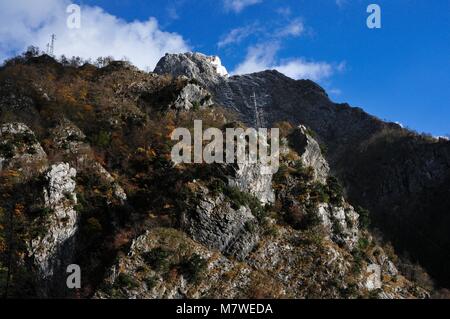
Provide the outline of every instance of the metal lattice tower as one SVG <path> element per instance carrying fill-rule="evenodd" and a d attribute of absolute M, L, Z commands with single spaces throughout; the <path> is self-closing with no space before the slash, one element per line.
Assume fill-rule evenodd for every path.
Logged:
<path fill-rule="evenodd" d="M 50 52 L 49 52 L 52 57 L 54 54 L 54 48 L 56 37 L 55 33 L 54 35 L 53 33 L 51 36 L 50 48 L 49 49 Z"/>
<path fill-rule="evenodd" d="M 54 54 L 54 48 L 56 37 L 56 35 L 52 33 L 50 43 L 47 43 L 46 48 L 46 53 L 51 56 L 55 55 Z"/>

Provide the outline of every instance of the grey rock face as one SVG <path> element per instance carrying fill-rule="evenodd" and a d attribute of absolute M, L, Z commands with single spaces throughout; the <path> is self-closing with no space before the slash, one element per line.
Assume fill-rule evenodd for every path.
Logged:
<path fill-rule="evenodd" d="M 96 175 L 101 181 L 111 185 L 115 199 L 119 202 L 123 204 L 127 199 L 126 193 L 123 189 L 110 173 L 99 163 L 95 159 L 90 145 L 86 141 L 86 136 L 78 127 L 68 120 L 64 119 L 56 127 L 51 130 L 51 136 L 56 147 L 66 154 L 70 165 L 75 167 L 79 172 L 81 171 Z"/>
<path fill-rule="evenodd" d="M 318 208 L 318 214 L 321 219 L 324 226 L 327 230 L 334 242 L 345 245 L 350 251 L 356 246 L 359 238 L 359 233 L 358 222 L 359 216 L 355 211 L 353 207 L 345 203 L 341 206 L 336 206 L 329 204 L 320 204 Z"/>
<path fill-rule="evenodd" d="M 191 79 L 195 79 L 204 85 L 212 82 L 219 83 L 226 78 L 225 73 L 221 66 L 217 61 L 217 57 L 211 57 L 198 53 L 186 53 L 182 54 L 167 54 L 160 60 L 155 69 L 154 72 L 158 74 L 170 74 L 176 77 L 181 76 L 186 76 Z"/>
<path fill-rule="evenodd" d="M 237 164 L 237 168 L 233 177 L 229 177 L 229 185 L 237 188 L 244 192 L 250 193 L 258 199 L 263 204 L 273 203 L 275 200 L 275 194 L 272 187 L 272 179 L 273 175 L 268 173 L 270 169 L 270 167 L 259 164 L 243 163 L 241 164 Z M 262 170 L 264 170 L 264 174 L 261 174 Z"/>
<path fill-rule="evenodd" d="M 367 266 L 367 268 L 366 272 L 367 276 L 365 286 L 368 290 L 372 290 L 379 289 L 382 287 L 381 276 L 381 269 L 379 265 L 375 264 L 371 264 Z"/>
<path fill-rule="evenodd" d="M 0 126 L 0 171 L 7 169 L 12 169 L 20 171 L 25 178 L 42 173 L 48 166 L 47 159 L 47 155 L 31 130 L 24 123 L 8 123 Z"/>
<path fill-rule="evenodd" d="M 173 103 L 171 107 L 178 110 L 189 110 L 196 107 L 201 108 L 205 108 L 210 106 L 214 104 L 212 100 L 212 97 L 209 92 L 198 85 L 190 83 L 188 83 L 181 91 L 176 99 Z"/>
<path fill-rule="evenodd" d="M 62 163 L 52 166 L 45 176 L 47 184 L 43 191 L 45 206 L 49 211 L 49 215 L 45 222 L 46 234 L 33 239 L 29 248 L 29 254 L 33 259 L 41 279 L 45 283 L 43 286 L 43 294 L 46 294 L 47 284 L 51 285 L 51 279 L 60 274 L 71 261 L 73 250 L 73 240 L 77 230 L 77 214 L 74 208 L 77 202 L 75 191 L 76 184 L 73 178 L 76 176 L 76 170 L 70 167 L 69 164 Z"/>
<path fill-rule="evenodd" d="M 319 144 L 308 132 L 307 128 L 301 124 L 293 134 L 291 138 L 293 144 L 294 150 L 301 154 L 301 161 L 305 167 L 312 167 L 314 171 L 314 179 L 322 183 L 325 183 L 329 173 L 330 169 L 328 163 L 322 155 L 321 149 Z"/>
<path fill-rule="evenodd" d="M 155 73 L 162 74 L 170 74 L 174 76 L 186 76 L 198 81 L 211 92 L 216 103 L 232 109 L 238 112 L 244 122 L 255 127 L 269 127 L 279 121 L 288 120 L 297 125 L 301 123 L 305 124 L 318 134 L 319 138 L 325 142 L 334 158 L 345 152 L 345 148 L 359 143 L 385 127 L 391 127 L 395 129 L 401 129 L 398 125 L 385 123 L 369 115 L 358 108 L 353 108 L 345 104 L 333 104 L 326 93 L 320 86 L 309 80 L 293 80 L 274 70 L 245 75 L 226 77 L 219 76 L 205 55 L 199 54 L 188 54 L 169 54 L 162 58 L 155 69 Z"/>
<path fill-rule="evenodd" d="M 259 238 L 258 231 L 258 223 L 248 207 L 242 206 L 237 209 L 233 209 L 230 203 L 225 200 L 223 193 L 216 196 L 209 194 L 208 189 L 202 188 L 200 195 L 201 198 L 194 211 L 186 213 L 183 219 L 183 228 L 193 239 L 211 249 L 216 249 L 225 254 L 234 256 L 240 259 L 245 258 L 255 245 Z"/>
<path fill-rule="evenodd" d="M 121 273 L 133 277 L 141 269 L 149 269 L 141 255 L 156 248 L 163 248 L 175 252 L 167 258 L 166 262 L 176 263 L 179 255 L 187 257 L 193 254 L 200 256 L 207 264 L 201 275 L 201 280 L 197 282 L 192 282 L 181 273 L 175 280 L 166 280 L 166 275 L 160 271 L 152 269 L 146 270 L 145 277 L 153 279 L 153 284 L 144 281 L 133 287 L 120 287 L 121 298 L 140 299 L 153 299 L 180 298 L 197 299 L 208 296 L 215 298 L 224 298 L 228 299 L 237 298 L 245 291 L 251 282 L 250 277 L 254 270 L 248 266 L 235 260 L 229 259 L 214 251 L 209 249 L 194 241 L 182 232 L 172 229 L 153 228 L 134 240 L 129 253 L 125 258 L 121 258 L 118 263 L 111 267 L 105 280 L 108 285 L 114 285 Z M 97 291 L 93 298 L 111 298 L 111 291 Z"/>
<path fill-rule="evenodd" d="M 124 190 L 111 174 L 97 162 L 96 162 L 91 165 L 93 165 L 93 169 L 100 177 L 101 178 L 112 185 L 113 190 L 115 198 L 119 200 L 122 204 L 127 200 L 127 196 Z"/>
<path fill-rule="evenodd" d="M 84 142 L 86 138 L 85 134 L 75 125 L 67 119 L 62 119 L 60 123 L 56 127 L 51 130 L 51 134 L 53 138 L 54 143 L 56 147 L 63 149 L 69 152 L 76 153 L 80 152 L 86 144 Z"/>

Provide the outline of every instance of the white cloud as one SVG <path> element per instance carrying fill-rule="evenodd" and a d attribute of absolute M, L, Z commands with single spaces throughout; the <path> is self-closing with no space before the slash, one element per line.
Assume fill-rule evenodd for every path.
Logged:
<path fill-rule="evenodd" d="M 261 30 L 256 23 L 251 25 L 250 25 L 233 29 L 227 34 L 221 38 L 221 39 L 218 43 L 218 47 L 221 48 L 231 44 L 237 44 L 239 43 L 250 36 L 255 34 L 261 31 Z"/>
<path fill-rule="evenodd" d="M 259 44 L 248 49 L 247 55 L 244 61 L 236 67 L 236 69 L 231 73 L 236 74 L 247 74 L 261 71 L 269 69 L 273 69 L 273 65 L 275 58 L 276 54 L 279 49 L 279 44 Z"/>
<path fill-rule="evenodd" d="M 308 61 L 302 58 L 295 58 L 282 61 L 277 61 L 276 56 L 280 48 L 279 43 L 264 43 L 249 48 L 245 60 L 240 64 L 236 68 L 232 73 L 235 74 L 247 74 L 272 69 L 276 70 L 294 79 L 309 79 L 317 81 L 330 77 L 335 71 L 339 71 L 339 64 L 336 68 L 331 64 L 323 62 Z"/>
<path fill-rule="evenodd" d="M 332 88 L 328 90 L 328 93 L 332 94 L 337 96 L 342 94 L 342 90 L 341 90 L 337 88 Z"/>
<path fill-rule="evenodd" d="M 81 13 L 81 29 L 68 29 L 66 22 L 68 15 L 65 10 L 70 2 L 66 0 L 42 0 L 38 1 L 16 0 L 14 1 L 0 1 L 0 58 L 3 59 L 23 50 L 29 45 L 35 45 L 43 49 L 49 41 L 51 33 L 56 34 L 55 55 L 78 56 L 85 58 L 95 58 L 99 56 L 112 56 L 118 59 L 125 57 L 129 58 L 132 63 L 143 69 L 147 67 L 153 68 L 161 57 L 167 52 L 174 53 L 189 51 L 189 46 L 180 34 L 166 32 L 161 30 L 155 18 L 150 18 L 146 21 L 139 21 L 127 22 L 108 13 L 98 7 L 82 6 Z"/>
<path fill-rule="evenodd" d="M 286 17 L 290 16 L 292 13 L 292 11 L 290 7 L 281 7 L 276 10 L 276 12 L 280 15 Z"/>
<path fill-rule="evenodd" d="M 301 20 L 299 19 L 295 19 L 295 20 L 290 22 L 289 24 L 282 28 L 278 30 L 277 35 L 277 36 L 281 37 L 294 36 L 299 36 L 304 32 L 305 28 Z"/>
<path fill-rule="evenodd" d="M 173 20 L 178 20 L 180 17 L 179 13 L 177 9 L 178 8 L 173 7 L 169 7 L 166 9 L 168 17 Z"/>
<path fill-rule="evenodd" d="M 186 3 L 186 0 L 173 0 L 168 2 L 166 9 L 167 16 L 169 20 L 176 20 L 180 19 L 183 11 L 182 8 Z"/>
<path fill-rule="evenodd" d="M 277 65 L 273 68 L 286 75 L 294 79 L 310 79 L 316 81 L 326 78 L 330 77 L 333 72 L 333 67 L 329 64 L 325 62 L 308 62 L 301 58 L 297 58 L 279 65 Z"/>
<path fill-rule="evenodd" d="M 336 0 L 336 3 L 338 7 L 343 7 L 347 2 L 347 0 Z"/>
<path fill-rule="evenodd" d="M 339 72 L 344 72 L 346 69 L 347 65 L 346 61 L 344 61 L 340 62 L 336 67 L 336 70 Z"/>
<path fill-rule="evenodd" d="M 237 13 L 241 12 L 244 9 L 249 6 L 261 3 L 263 1 L 261 0 L 224 0 L 224 5 L 226 10 L 233 11 Z"/>
<path fill-rule="evenodd" d="M 261 38 L 267 39 L 280 40 L 283 38 L 292 37 L 297 37 L 303 34 L 305 30 L 304 25 L 300 18 L 296 18 L 287 22 L 284 26 L 280 27 L 271 25 L 270 23 L 266 23 L 263 27 L 259 23 L 255 23 L 241 27 L 233 29 L 223 36 L 217 44 L 219 48 L 222 48 L 229 45 L 241 43 L 244 40 L 252 36 L 254 37 L 257 36 Z"/>

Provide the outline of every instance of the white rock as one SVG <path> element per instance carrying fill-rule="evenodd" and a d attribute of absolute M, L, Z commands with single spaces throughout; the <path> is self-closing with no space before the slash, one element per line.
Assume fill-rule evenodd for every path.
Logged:
<path fill-rule="evenodd" d="M 50 278 L 70 259 L 73 252 L 69 241 L 73 238 L 77 230 L 77 213 L 74 208 L 77 201 L 75 190 L 76 184 L 73 179 L 76 175 L 76 170 L 70 167 L 69 164 L 63 163 L 52 166 L 45 176 L 47 183 L 43 191 L 44 195 L 45 207 L 51 211 L 44 222 L 46 230 L 46 234 L 33 239 L 29 248 L 29 255 L 33 258 L 42 280 L 46 281 L 49 277 Z"/>
<path fill-rule="evenodd" d="M 273 203 L 275 200 L 275 194 L 272 187 L 272 174 L 267 174 L 270 169 L 265 169 L 264 165 L 260 164 L 241 163 L 243 164 L 237 164 L 238 168 L 235 173 L 235 176 L 229 178 L 229 185 L 239 188 L 241 191 L 249 193 L 256 197 L 263 204 Z M 260 174 L 262 170 L 265 170 L 266 174 Z"/>
<path fill-rule="evenodd" d="M 221 60 L 218 56 L 213 56 L 211 57 L 207 57 L 209 58 L 211 63 L 215 66 L 217 73 L 222 76 L 227 77 L 228 75 L 227 69 L 222 65 Z"/>
<path fill-rule="evenodd" d="M 328 164 L 323 155 L 319 144 L 313 137 L 309 135 L 306 127 L 301 124 L 298 128 L 300 131 L 306 138 L 305 144 L 301 156 L 301 161 L 305 167 L 312 167 L 314 170 L 315 179 L 322 183 L 325 183 L 329 173 L 330 169 Z"/>
<path fill-rule="evenodd" d="M 195 104 L 202 108 L 208 107 L 214 104 L 212 100 L 211 96 L 208 91 L 196 84 L 189 83 L 182 89 L 172 107 L 176 109 L 188 110 L 194 107 Z"/>
<path fill-rule="evenodd" d="M 382 287 L 381 276 L 381 268 L 379 265 L 375 264 L 371 264 L 367 266 L 367 271 L 366 269 L 367 274 L 366 283 L 365 281 L 365 286 L 368 290 L 372 290 L 379 289 Z"/>

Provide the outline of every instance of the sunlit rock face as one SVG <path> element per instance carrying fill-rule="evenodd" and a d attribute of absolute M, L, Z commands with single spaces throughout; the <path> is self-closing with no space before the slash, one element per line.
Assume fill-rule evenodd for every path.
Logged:
<path fill-rule="evenodd" d="M 220 58 L 216 56 L 211 57 L 200 53 L 185 53 L 181 54 L 166 54 L 158 63 L 154 72 L 158 74 L 170 74 L 174 76 L 187 76 L 188 78 L 197 80 L 203 85 L 209 84 L 210 82 L 219 83 L 226 79 L 228 75 L 226 68 L 222 66 Z"/>
<path fill-rule="evenodd" d="M 247 192 L 255 196 L 263 205 L 275 202 L 275 195 L 272 186 L 272 175 L 269 167 L 259 163 L 238 163 L 234 176 L 229 178 L 229 184 L 240 189 L 242 191 Z"/>
<path fill-rule="evenodd" d="M 212 194 L 205 188 L 200 188 L 201 199 L 193 210 L 184 214 L 182 221 L 184 229 L 193 239 L 211 249 L 216 249 L 229 256 L 233 256 L 242 260 L 248 255 L 259 240 L 258 228 L 258 223 L 252 212 L 247 206 L 233 207 L 231 203 L 227 201 L 223 194 L 216 195 Z"/>
<path fill-rule="evenodd" d="M 327 178 L 329 174 L 330 169 L 328 164 L 322 153 L 321 148 L 318 142 L 313 138 L 304 125 L 300 125 L 291 135 L 290 138 L 293 147 L 301 156 L 301 160 L 304 166 L 313 168 L 314 174 L 314 179 L 321 183 L 325 183 Z"/>
<path fill-rule="evenodd" d="M 74 207 L 77 203 L 77 197 L 75 191 L 76 183 L 74 179 L 77 173 L 75 169 L 70 167 L 68 163 L 59 163 L 51 166 L 49 170 L 44 177 L 45 182 L 43 193 L 45 209 L 49 212 L 44 222 L 45 232 L 32 240 L 29 249 L 29 254 L 33 261 L 42 282 L 40 294 L 47 296 L 55 287 L 55 283 L 59 286 L 63 285 L 56 280 L 64 273 L 67 266 L 71 263 L 74 252 L 74 244 L 75 237 L 78 227 L 77 223 L 78 219 L 78 215 Z"/>
<path fill-rule="evenodd" d="M 353 107 L 346 103 L 334 103 L 323 88 L 308 79 L 294 80 L 274 70 L 269 70 L 258 73 L 220 77 L 205 57 L 200 61 L 191 55 L 165 55 L 154 72 L 161 74 L 183 75 L 194 78 L 211 92 L 216 103 L 237 112 L 243 122 L 252 127 L 272 127 L 281 121 L 287 121 L 296 126 L 302 124 L 315 133 L 315 140 L 327 150 L 324 155 L 332 172 L 345 186 L 346 193 L 353 204 L 369 209 L 376 227 L 380 228 L 399 250 L 407 250 L 426 266 L 438 280 L 450 286 L 450 276 L 446 270 L 450 264 L 445 255 L 445 249 L 423 242 L 423 225 L 427 227 L 426 234 L 432 241 L 441 243 L 443 247 L 450 245 L 449 221 L 446 217 L 450 206 L 449 198 L 450 164 L 450 142 L 443 138 L 435 138 L 413 132 L 396 123 L 385 122 L 367 113 L 359 107 Z M 398 228 L 398 220 L 409 219 L 408 225 Z"/>

